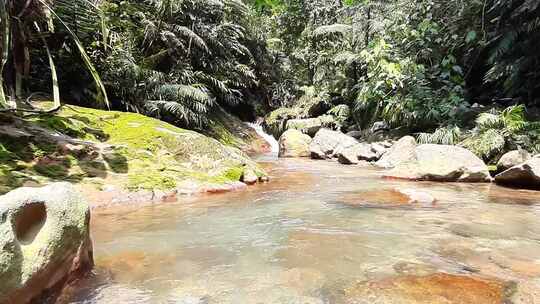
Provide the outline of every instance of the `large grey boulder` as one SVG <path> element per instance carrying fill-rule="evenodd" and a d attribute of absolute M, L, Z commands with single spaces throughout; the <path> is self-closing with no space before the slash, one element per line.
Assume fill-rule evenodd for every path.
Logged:
<path fill-rule="evenodd" d="M 334 131 L 327 129 L 321 129 L 316 135 L 313 139 L 309 147 L 311 153 L 311 157 L 315 159 L 324 159 L 331 158 L 338 155 L 338 154 L 346 149 L 358 144 L 357 140 L 338 131 Z"/>
<path fill-rule="evenodd" d="M 378 142 L 376 143 L 372 143 L 371 145 L 371 149 L 376 155 L 377 160 L 381 158 L 388 150 L 388 148 L 382 143 L 378 143 Z M 391 148 L 391 145 L 390 146 Z"/>
<path fill-rule="evenodd" d="M 309 157 L 310 153 L 309 146 L 312 140 L 308 135 L 304 134 L 300 131 L 294 129 L 290 129 L 285 132 L 280 138 L 279 143 L 279 157 L 285 158 L 292 157 Z"/>
<path fill-rule="evenodd" d="M 491 182 L 491 177 L 488 168 L 484 162 L 469 150 L 457 146 L 426 144 L 417 147 L 414 151 L 414 155 L 412 159 L 401 163 L 385 175 L 389 177 L 413 180 L 431 181 L 452 182 Z"/>
<path fill-rule="evenodd" d="M 530 159 L 522 164 L 513 167 L 497 175 L 495 178 L 496 183 L 515 186 L 527 188 L 540 188 L 540 158 L 534 158 Z"/>
<path fill-rule="evenodd" d="M 393 168 L 398 165 L 404 162 L 414 159 L 416 146 L 417 144 L 415 138 L 411 136 L 405 136 L 396 142 L 387 152 L 382 155 L 381 159 L 374 164 L 378 167 L 388 169 Z"/>
<path fill-rule="evenodd" d="M 497 169 L 503 171 L 504 171 L 510 168 L 524 163 L 525 162 L 530 159 L 530 155 L 527 151 L 523 150 L 515 150 L 507 153 L 503 155 L 497 164 Z"/>
<path fill-rule="evenodd" d="M 90 213 L 89 206 L 74 189 L 69 183 L 59 183 L 41 188 L 20 188 L 0 197 L 0 303 L 28 303 L 32 301 L 38 301 L 45 290 L 49 294 L 53 291 L 61 289 L 65 283 L 70 281 L 83 272 L 90 270 L 93 265 L 92 245 L 89 232 Z"/>
<path fill-rule="evenodd" d="M 378 160 L 383 153 L 379 154 L 380 150 L 377 150 L 377 147 L 372 144 L 363 143 L 359 143 L 351 147 L 345 149 L 338 153 L 338 161 L 343 164 L 356 164 L 360 161 L 372 162 Z"/>

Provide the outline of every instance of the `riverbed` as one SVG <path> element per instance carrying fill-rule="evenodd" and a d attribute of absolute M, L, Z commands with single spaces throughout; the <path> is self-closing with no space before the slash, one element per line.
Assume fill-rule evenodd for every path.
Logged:
<path fill-rule="evenodd" d="M 178 202 L 102 209 L 94 211 L 91 225 L 96 265 L 94 272 L 77 285 L 76 291 L 64 299 L 67 303 L 288 303 L 502 303 L 511 299 L 516 303 L 536 303 L 540 282 L 540 196 L 539 192 L 508 189 L 488 184 L 417 183 L 383 179 L 381 171 L 370 167 L 344 166 L 332 161 L 316 161 L 304 159 L 278 159 L 271 154 L 258 159 L 269 172 L 272 182 L 242 191 L 223 194 L 181 197 Z M 396 188 L 424 192 L 437 199 L 430 204 L 393 204 L 379 198 Z M 439 288 L 441 292 L 404 292 L 409 281 L 419 282 L 419 277 L 428 290 Z M 488 292 L 478 293 L 473 286 L 484 286 Z M 460 288 L 448 289 L 453 282 Z"/>

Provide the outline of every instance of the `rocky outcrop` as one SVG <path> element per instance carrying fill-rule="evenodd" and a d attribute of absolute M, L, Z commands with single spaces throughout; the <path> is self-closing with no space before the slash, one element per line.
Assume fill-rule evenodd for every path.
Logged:
<path fill-rule="evenodd" d="M 324 159 L 331 158 L 338 155 L 346 149 L 358 144 L 357 140 L 338 131 L 334 131 L 327 129 L 321 129 L 316 135 L 311 143 L 309 147 L 310 149 L 311 157 L 315 159 Z"/>
<path fill-rule="evenodd" d="M 91 269 L 93 262 L 92 244 L 90 238 L 89 231 L 90 213 L 88 205 L 68 183 L 58 183 L 42 188 L 20 188 L 0 197 L 0 303 L 27 303 L 32 300 L 37 301 L 45 290 L 50 295 L 51 291 L 62 289 L 64 285 L 83 273 Z"/>
<path fill-rule="evenodd" d="M 0 194 L 21 186 L 28 181 L 42 185 L 61 180 L 76 181 L 80 184 L 91 184 L 102 183 L 118 187 L 131 192 L 148 191 L 146 192 L 175 190 L 188 180 L 202 184 L 225 185 L 239 182 L 245 167 L 250 168 L 259 178 L 266 175 L 260 166 L 237 147 L 248 147 L 253 139 L 252 132 L 241 135 L 237 135 L 250 128 L 243 125 L 241 129 L 216 123 L 211 127 L 220 135 L 218 140 L 193 131 L 182 129 L 162 121 L 139 114 L 98 110 L 73 106 L 69 106 L 50 116 L 44 115 L 32 120 L 12 116 L 0 117 L 0 140 L 2 147 L 0 154 Z M 226 131 L 229 127 L 234 129 Z"/>
<path fill-rule="evenodd" d="M 312 140 L 309 136 L 304 134 L 300 131 L 294 129 L 290 129 L 285 132 L 280 138 L 279 143 L 279 157 L 287 158 L 288 157 L 310 157 L 310 151 L 309 146 Z"/>
<path fill-rule="evenodd" d="M 374 164 L 378 167 L 388 169 L 393 168 L 398 165 L 404 162 L 414 159 L 416 145 L 416 141 L 413 137 L 409 136 L 405 136 L 396 142 L 381 158 L 381 159 Z"/>
<path fill-rule="evenodd" d="M 443 145 L 425 144 L 417 147 L 414 151 L 412 159 L 401 163 L 385 175 L 389 177 L 413 180 L 451 182 L 491 182 L 491 177 L 488 168 L 485 163 L 470 151 L 460 147 L 455 146 Z"/>
<path fill-rule="evenodd" d="M 497 164 L 497 169 L 501 171 L 504 171 L 511 168 L 512 167 L 522 164 L 531 158 L 529 153 L 527 151 L 523 150 L 515 150 L 507 153 L 503 155 Z"/>
<path fill-rule="evenodd" d="M 351 147 L 345 149 L 338 154 L 338 161 L 343 164 L 356 164 L 360 161 L 375 161 L 379 158 L 374 150 L 373 152 L 372 145 L 365 143 L 359 143 Z"/>
<path fill-rule="evenodd" d="M 513 167 L 497 175 L 495 178 L 496 183 L 513 186 L 528 188 L 540 189 L 540 158 L 535 157 L 523 163 Z"/>

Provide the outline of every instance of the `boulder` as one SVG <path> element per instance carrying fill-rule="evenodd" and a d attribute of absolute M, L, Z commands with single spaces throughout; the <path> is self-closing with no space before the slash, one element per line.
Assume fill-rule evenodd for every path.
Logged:
<path fill-rule="evenodd" d="M 315 159 L 324 159 L 331 158 L 338 155 L 346 149 L 358 144 L 357 140 L 338 131 L 334 131 L 327 129 L 321 129 L 316 135 L 311 143 L 309 147 L 311 153 L 311 157 Z"/>
<path fill-rule="evenodd" d="M 370 144 L 363 143 L 356 145 L 356 146 L 358 158 L 359 160 L 372 161 L 376 161 L 380 158 L 379 157 Z"/>
<path fill-rule="evenodd" d="M 523 150 L 515 150 L 507 153 L 503 155 L 497 164 L 497 169 L 503 171 L 504 171 L 510 168 L 521 164 L 525 162 L 529 159 L 530 159 L 530 155 L 527 151 Z"/>
<path fill-rule="evenodd" d="M 371 145 L 364 143 L 358 143 L 351 147 L 345 149 L 338 154 L 338 161 L 343 164 L 358 164 L 359 160 L 366 161 L 374 161 L 378 159 L 377 155 L 372 149 Z"/>
<path fill-rule="evenodd" d="M 353 146 L 353 147 L 345 149 L 340 153 L 338 155 L 338 162 L 342 164 L 349 165 L 354 165 L 359 163 L 358 154 L 356 150 L 356 146 Z"/>
<path fill-rule="evenodd" d="M 286 125 L 286 129 L 288 130 L 292 129 L 300 131 L 305 134 L 308 134 L 309 136 L 313 136 L 323 127 L 322 120 L 319 118 L 308 118 L 306 119 L 292 119 L 287 121 Z"/>
<path fill-rule="evenodd" d="M 32 301 L 39 301 L 45 292 L 49 295 L 55 291 L 59 291 L 68 283 L 84 272 L 90 270 L 93 265 L 93 254 L 89 231 L 90 211 L 87 204 L 69 183 L 58 183 L 41 188 L 20 188 L 0 197 L 0 303 L 28 303 Z"/>
<path fill-rule="evenodd" d="M 425 144 L 417 147 L 414 151 L 412 159 L 401 163 L 385 175 L 390 177 L 414 180 L 452 182 L 491 182 L 491 177 L 488 168 L 485 163 L 472 152 L 461 147 L 446 145 Z"/>
<path fill-rule="evenodd" d="M 372 133 L 375 133 L 382 130 L 389 130 L 390 128 L 390 127 L 386 122 L 382 121 L 377 121 L 379 122 L 375 122 L 370 129 L 371 134 Z"/>
<path fill-rule="evenodd" d="M 312 140 L 309 136 L 304 134 L 300 131 L 292 129 L 285 132 L 280 138 L 279 143 L 279 157 L 287 158 L 288 157 L 310 157 L 310 151 L 309 147 Z"/>
<path fill-rule="evenodd" d="M 377 160 L 380 159 L 387 151 L 389 149 L 382 144 L 380 143 L 372 143 L 371 146 L 371 152 L 372 150 L 374 154 L 375 153 Z"/>
<path fill-rule="evenodd" d="M 396 142 L 381 158 L 375 165 L 379 167 L 389 169 L 394 167 L 404 162 L 414 159 L 415 150 L 416 146 L 416 141 L 413 137 L 409 136 L 405 136 Z"/>
<path fill-rule="evenodd" d="M 535 158 L 530 159 L 522 164 L 513 167 L 497 175 L 495 178 L 496 183 L 527 188 L 533 188 L 535 189 L 540 188 L 540 158 Z"/>
<path fill-rule="evenodd" d="M 361 139 L 363 137 L 364 133 L 364 132 L 356 130 L 352 130 L 354 131 L 350 131 L 345 134 L 356 139 Z"/>

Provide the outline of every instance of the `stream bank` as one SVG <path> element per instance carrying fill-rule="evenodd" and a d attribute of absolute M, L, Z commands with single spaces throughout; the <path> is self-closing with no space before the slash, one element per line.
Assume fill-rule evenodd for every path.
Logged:
<path fill-rule="evenodd" d="M 42 115 L 26 118 L 4 115 L 0 117 L 0 192 L 4 193 L 12 189 L 23 186 L 38 186 L 57 181 L 67 181 L 75 184 L 97 204 L 158 201 L 169 201 L 178 195 L 208 192 L 215 193 L 244 188 L 249 184 L 267 181 L 266 173 L 244 152 L 263 152 L 269 149 L 268 144 L 252 129 L 230 115 L 223 118 L 225 111 L 217 112 L 211 128 L 205 131 L 218 139 L 192 131 L 182 129 L 161 121 L 134 113 L 111 112 L 65 105 L 60 112 L 53 115 Z"/>

